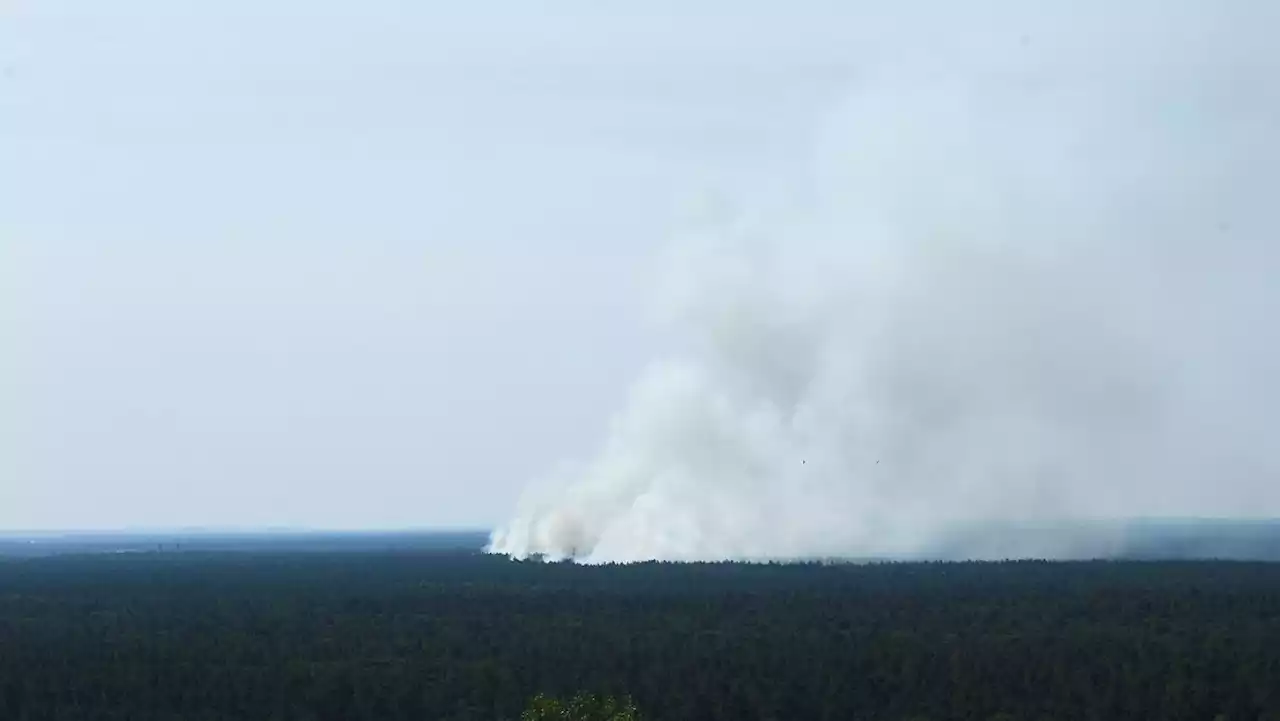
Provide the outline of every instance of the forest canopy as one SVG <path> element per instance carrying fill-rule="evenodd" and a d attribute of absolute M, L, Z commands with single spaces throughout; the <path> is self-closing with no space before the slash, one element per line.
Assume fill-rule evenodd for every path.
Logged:
<path fill-rule="evenodd" d="M 647 564 L 604 566 L 518 562 L 472 552 L 411 550 L 350 553 L 166 552 L 40 558 L 0 562 L 0 719 L 287 719 L 291 721 L 591 719 L 701 720 L 914 719 L 1280 719 L 1280 564 L 1233 562 L 1072 562 L 825 564 Z"/>

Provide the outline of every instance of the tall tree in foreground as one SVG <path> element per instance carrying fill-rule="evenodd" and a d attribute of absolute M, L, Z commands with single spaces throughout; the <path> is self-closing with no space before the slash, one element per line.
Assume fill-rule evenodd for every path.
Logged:
<path fill-rule="evenodd" d="M 580 692 L 568 700 L 564 700 L 540 694 L 531 699 L 521 716 L 521 721 L 640 721 L 640 716 L 636 707 L 629 697 L 619 699 L 614 697 Z"/>

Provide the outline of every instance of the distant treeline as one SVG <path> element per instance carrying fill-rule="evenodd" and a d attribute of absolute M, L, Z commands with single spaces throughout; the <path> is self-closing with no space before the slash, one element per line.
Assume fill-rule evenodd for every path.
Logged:
<path fill-rule="evenodd" d="M 661 720 L 1050 719 L 1280 719 L 1280 564 L 1231 562 L 927 563 L 852 565 L 648 564 L 598 567 L 511 561 L 462 551 L 406 551 L 331 554 L 186 552 L 53 557 L 0 562 L 0 719 L 360 720 L 518 719 L 536 694 L 568 699 L 579 691 L 633 700 L 642 718 Z"/>
<path fill-rule="evenodd" d="M 1280 561 L 1280 520 L 1214 519 L 1155 519 L 1038 523 L 978 523 L 952 528 L 913 558 L 900 558 L 896 560 L 1000 558 L 1103 558 L 1113 560 L 1247 560 Z M 487 531 L 356 532 L 238 532 L 190 531 L 165 533 L 0 533 L 0 556 L 33 557 L 72 554 L 216 551 L 314 553 L 436 551 L 442 550 L 465 551 L 482 549 L 488 542 Z M 851 560 L 871 561 L 888 559 L 863 558 Z"/>
<path fill-rule="evenodd" d="M 323 553 L 430 550 L 479 550 L 487 543 L 488 533 L 476 531 L 373 532 L 322 532 L 282 531 L 238 532 L 190 531 L 165 533 L 93 532 L 0 533 L 0 556 L 35 557 L 72 554 L 113 554 L 159 552 L 214 552 L 218 551 L 257 552 Z"/>

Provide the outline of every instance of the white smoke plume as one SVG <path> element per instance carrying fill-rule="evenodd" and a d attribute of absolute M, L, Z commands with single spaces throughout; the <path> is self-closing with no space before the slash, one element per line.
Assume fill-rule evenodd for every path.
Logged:
<path fill-rule="evenodd" d="M 1280 45 L 1270 40 L 1279 15 L 1265 3 L 1012 4 L 1022 16 L 971 2 L 928 34 L 911 20 L 882 25 L 881 50 L 858 65 L 847 103 L 819 132 L 807 176 L 796 178 L 786 202 L 739 201 L 739 211 L 678 238 L 662 300 L 685 344 L 655 361 L 633 387 L 596 457 L 528 487 L 509 523 L 492 533 L 490 552 L 598 561 L 747 559 L 904 554 L 987 556 L 1085 556 L 1105 553 L 1117 539 L 1083 531 L 1038 547 L 964 545 L 965 531 L 988 521 L 1034 523 L 1141 516 L 1256 516 L 1280 513 L 1280 443 L 1275 438 L 1280 362 L 1272 311 L 1280 308 Z"/>

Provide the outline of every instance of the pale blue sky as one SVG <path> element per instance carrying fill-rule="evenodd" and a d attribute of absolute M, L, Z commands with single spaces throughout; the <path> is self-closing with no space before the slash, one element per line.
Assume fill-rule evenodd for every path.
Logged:
<path fill-rule="evenodd" d="M 615 14 L 588 3 L 236 0 L 229 2 L 6 0 L 0 4 L 0 268 L 3 274 L 4 440 L 0 462 L 0 529 L 196 525 L 404 526 L 496 523 L 527 479 L 592 446 L 649 349 L 642 313 L 651 262 L 689 202 L 704 191 L 763 176 L 798 158 L 810 128 L 843 91 L 842 30 L 820 6 L 790 11 L 648 2 Z"/>
<path fill-rule="evenodd" d="M 889 62 L 923 83 L 937 72 L 977 78 L 1041 58 L 1085 88 L 1122 56 L 1129 71 L 1147 64 L 1210 77 L 1245 123 L 1269 123 L 1276 6 L 1259 1 L 1133 0 L 1119 14 L 1110 0 L 919 2 L 586 2 L 351 0 L 0 0 L 0 529 L 225 526 L 389 527 L 494 524 L 505 519 L 525 482 L 597 447 L 628 386 L 662 340 L 644 321 L 659 253 L 705 194 L 793 192 L 863 69 Z M 910 147 L 887 147 L 911 172 Z"/>

